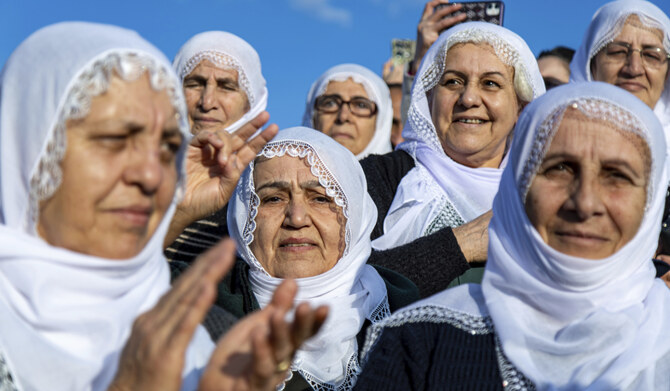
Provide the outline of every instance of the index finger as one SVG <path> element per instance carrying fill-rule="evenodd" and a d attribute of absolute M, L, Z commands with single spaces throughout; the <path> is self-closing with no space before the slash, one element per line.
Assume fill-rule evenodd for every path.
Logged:
<path fill-rule="evenodd" d="M 240 167 L 246 167 L 251 161 L 257 157 L 257 155 L 268 142 L 272 140 L 279 130 L 278 126 L 276 124 L 272 124 L 258 135 L 247 143 L 236 153 Z"/>
<path fill-rule="evenodd" d="M 245 141 L 264 125 L 266 124 L 269 119 L 269 114 L 267 111 L 263 111 L 257 116 L 242 126 L 241 128 L 234 132 L 234 136 L 238 136 L 241 140 Z"/>

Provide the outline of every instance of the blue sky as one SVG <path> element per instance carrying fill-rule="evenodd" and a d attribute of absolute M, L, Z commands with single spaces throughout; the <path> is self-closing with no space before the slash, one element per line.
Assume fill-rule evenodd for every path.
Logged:
<path fill-rule="evenodd" d="M 65 20 L 82 20 L 114 24 L 136 30 L 172 58 L 183 43 L 195 33 L 211 30 L 223 30 L 237 34 L 252 44 L 259 53 L 270 93 L 268 109 L 272 121 L 278 123 L 282 128 L 300 124 L 307 92 L 312 82 L 329 67 L 346 62 L 359 63 L 380 74 L 382 65 L 390 55 L 391 38 L 415 38 L 416 29 L 425 1 L 415 0 L 162 0 L 158 1 L 128 0 L 0 0 L 0 65 L 4 63 L 14 48 L 32 32 L 46 25 Z M 505 0 L 505 26 L 525 38 L 534 53 L 561 44 L 576 48 L 595 10 L 607 1 L 581 0 L 548 1 L 544 0 Z M 670 15 L 670 0 L 654 0 L 653 2 Z"/>

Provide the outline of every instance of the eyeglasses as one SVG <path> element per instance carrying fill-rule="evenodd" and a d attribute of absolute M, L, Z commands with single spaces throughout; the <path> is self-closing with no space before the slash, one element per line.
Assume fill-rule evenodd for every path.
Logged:
<path fill-rule="evenodd" d="M 633 49 L 631 44 L 623 42 L 612 42 L 605 46 L 604 51 L 606 59 L 611 63 L 622 64 L 626 62 L 635 51 L 639 52 L 643 65 L 648 68 L 659 68 L 669 61 L 670 55 L 663 48 L 657 47 L 644 47 L 641 49 Z"/>
<path fill-rule="evenodd" d="M 344 104 L 346 104 L 353 115 L 360 117 L 370 117 L 376 114 L 377 110 L 377 106 L 375 103 L 368 99 L 360 97 L 355 97 L 346 102 L 338 95 L 324 95 L 317 98 L 314 105 L 315 109 L 321 112 L 331 114 L 339 112 Z"/>

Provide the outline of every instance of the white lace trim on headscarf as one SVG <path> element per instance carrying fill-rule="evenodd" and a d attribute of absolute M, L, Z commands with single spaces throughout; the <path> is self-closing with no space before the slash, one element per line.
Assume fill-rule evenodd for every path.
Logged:
<path fill-rule="evenodd" d="M 510 161 L 504 172 L 494 204 L 489 236 L 488 258 L 482 285 L 469 284 L 450 289 L 412 305 L 410 309 L 434 307 L 480 319 L 490 317 L 503 354 L 518 371 L 520 378 L 528 377 L 539 390 L 670 390 L 670 343 L 666 331 L 670 326 L 670 292 L 663 282 L 654 278 L 655 271 L 651 261 L 657 244 L 668 173 L 665 163 L 666 149 L 662 127 L 650 109 L 635 97 L 616 87 L 602 83 L 573 83 L 555 88 L 525 108 L 515 128 L 515 137 L 510 150 Z M 650 148 L 652 166 L 647 190 L 648 200 L 641 225 L 633 239 L 613 255 L 601 260 L 588 260 L 562 254 L 546 245 L 528 219 L 524 207 L 525 196 L 566 109 L 575 106 L 582 113 L 599 121 L 608 121 L 617 130 L 642 135 Z"/>
<path fill-rule="evenodd" d="M 620 33 L 628 17 L 636 14 L 645 27 L 662 31 L 663 37 L 663 48 L 670 54 L 670 18 L 660 9 L 655 5 L 647 1 L 633 0 L 621 0 L 607 3 L 596 12 L 570 65 L 570 79 L 577 82 L 593 80 L 590 67 L 591 61 L 603 47 L 614 40 Z M 661 95 L 653 111 L 659 119 L 665 131 L 666 140 L 670 140 L 670 78 L 667 78 Z M 670 143 L 668 143 L 669 152 L 670 154 Z"/>
<path fill-rule="evenodd" d="M 527 107 L 517 123 L 508 166 L 504 173 L 493 209 L 493 217 L 490 225 L 488 259 L 482 285 L 485 301 L 506 356 L 541 389 L 668 389 L 670 385 L 670 363 L 661 359 L 670 353 L 670 342 L 664 332 L 670 325 L 670 293 L 664 283 L 654 278 L 655 271 L 651 260 L 656 249 L 667 184 L 666 149 L 662 127 L 650 109 L 634 96 L 616 87 L 602 83 L 572 83 L 554 89 Z M 560 123 L 560 118 L 567 107 L 572 107 L 592 118 L 610 123 L 614 129 L 643 136 L 651 153 L 651 171 L 647 190 L 648 198 L 641 225 L 633 239 L 614 254 L 602 260 L 583 259 L 563 254 L 549 247 L 531 224 L 525 212 L 525 195 Z"/>
<path fill-rule="evenodd" d="M 203 60 L 208 60 L 221 69 L 232 69 L 238 71 L 238 83 L 245 93 L 249 102 L 250 108 L 241 118 L 226 128 L 228 132 L 233 133 L 267 108 L 268 92 L 265 79 L 262 75 L 260 57 L 251 45 L 236 35 L 221 31 L 210 31 L 195 35 L 181 47 L 174 60 L 173 65 L 182 82 Z"/>
<path fill-rule="evenodd" d="M 305 111 L 303 118 L 303 126 L 312 128 L 315 114 L 314 104 L 317 98 L 324 94 L 330 81 L 342 82 L 350 78 L 363 86 L 370 100 L 374 101 L 378 108 L 375 127 L 375 132 L 371 140 L 361 153 L 357 154 L 356 158 L 360 160 L 371 154 L 383 154 L 393 151 L 390 140 L 393 116 L 393 108 L 389 89 L 383 79 L 370 70 L 362 66 L 354 64 L 343 64 L 330 68 L 313 83 L 307 96 Z"/>
<path fill-rule="evenodd" d="M 184 139 L 188 140 L 184 98 L 177 79 L 163 55 L 134 32 L 111 26 L 77 22 L 56 24 L 39 30 L 24 41 L 8 59 L 0 80 L 0 143 L 3 158 L 0 164 L 0 328 L 3 352 L 11 364 L 18 388 L 24 390 L 106 389 L 117 370 L 120 353 L 136 317 L 152 307 L 169 287 L 169 270 L 162 253 L 162 242 L 175 208 L 177 195 L 152 238 L 142 251 L 132 259 L 120 260 L 104 259 L 50 246 L 35 234 L 36 209 L 29 204 L 49 197 L 61 184 L 60 163 L 66 149 L 65 120 L 86 117 L 92 98 L 106 91 L 110 77 L 114 72 L 126 80 L 134 80 L 147 70 L 153 88 L 168 91 L 176 110 L 181 116 L 179 123 Z M 184 370 L 184 387 L 193 389 L 213 347 L 205 330 L 199 327 L 187 355 Z M 183 180 L 185 141 L 177 156 L 179 179 Z M 39 110 L 35 111 L 35 102 L 39 103 Z"/>
<path fill-rule="evenodd" d="M 372 266 L 365 265 L 371 250 L 369 237 L 376 221 L 377 212 L 376 207 L 368 194 L 364 173 L 354 156 L 345 148 L 329 137 L 312 129 L 297 127 L 283 130 L 264 149 L 259 155 L 268 158 L 287 156 L 304 159 L 327 192 L 342 209 L 347 221 L 345 229 L 346 244 L 344 254 L 331 269 L 317 276 L 295 279 L 299 287 L 296 302 L 308 302 L 313 306 L 325 304 L 330 307 L 328 319 L 318 334 L 307 342 L 297 353 L 292 368 L 300 373 L 315 389 L 344 390 L 352 387 L 360 370 L 356 338 L 366 318 L 375 323 L 390 314 L 384 281 Z M 262 308 L 270 302 L 272 293 L 283 279 L 271 277 L 263 268 L 249 248 L 257 224 L 255 220 L 259 203 L 253 179 L 253 162 L 242 176 L 228 209 L 228 225 L 231 236 L 236 240 L 239 254 L 250 266 L 250 280 L 254 294 Z"/>
<path fill-rule="evenodd" d="M 545 87 L 534 56 L 523 39 L 514 33 L 502 27 L 482 22 L 471 22 L 458 25 L 444 32 L 431 47 L 422 62 L 414 82 L 407 122 L 403 131 L 404 142 L 397 147 L 406 151 L 415 159 L 416 165 L 401 181 L 392 204 L 384 221 L 384 235 L 373 242 L 373 247 L 378 250 L 392 248 L 409 242 L 446 226 L 454 227 L 470 221 L 491 209 L 502 171 L 507 161 L 505 156 L 499 168 L 470 168 L 457 163 L 444 153 L 432 120 L 426 93 L 435 87 L 443 74 L 448 50 L 456 44 L 469 42 L 489 44 L 503 63 L 514 68 L 514 86 L 519 100 L 527 102 L 544 93 Z"/>

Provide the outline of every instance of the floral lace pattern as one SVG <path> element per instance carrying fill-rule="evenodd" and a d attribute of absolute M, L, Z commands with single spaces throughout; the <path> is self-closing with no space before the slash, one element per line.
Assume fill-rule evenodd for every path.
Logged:
<path fill-rule="evenodd" d="M 74 82 L 66 97 L 53 130 L 47 140 L 36 169 L 31 176 L 30 187 L 29 213 L 26 224 L 32 228 L 37 221 L 39 202 L 51 197 L 61 184 L 62 178 L 62 173 L 60 165 L 65 153 L 67 144 L 66 135 L 66 121 L 72 119 L 80 119 L 88 116 L 92 99 L 107 91 L 112 76 L 117 75 L 124 80 L 129 81 L 136 80 L 146 72 L 150 73 L 149 78 L 152 88 L 157 91 L 166 90 L 177 112 L 177 116 L 181 129 L 188 129 L 185 106 L 178 81 L 170 77 L 170 71 L 160 64 L 149 55 L 130 51 L 110 53 L 94 62 L 89 68 L 82 71 Z M 183 178 L 179 179 L 178 198 L 183 194 Z"/>
<path fill-rule="evenodd" d="M 353 389 L 358 377 L 362 370 L 361 366 L 358 359 L 357 354 L 353 354 L 347 362 L 345 379 L 338 386 L 328 383 L 324 383 L 309 373 L 301 369 L 299 361 L 292 364 L 292 370 L 298 372 L 310 385 L 313 390 L 322 391 L 344 391 Z M 386 296 L 381 304 L 372 312 L 368 318 L 373 325 L 377 324 L 390 316 L 391 313 L 387 297 Z M 287 382 L 291 380 L 293 376 L 292 372 L 286 378 L 277 388 L 277 391 L 283 391 Z"/>
<path fill-rule="evenodd" d="M 538 91 L 537 86 L 532 86 L 532 79 L 528 70 L 521 60 L 519 52 L 505 41 L 493 33 L 476 29 L 467 29 L 456 33 L 441 45 L 436 56 L 416 82 L 421 88 L 413 88 L 412 102 L 419 101 L 426 93 L 437 85 L 444 71 L 447 52 L 454 45 L 468 42 L 489 44 L 494 50 L 499 59 L 505 64 L 515 68 L 515 89 L 519 97 L 525 101 L 531 101 L 534 95 L 533 91 Z M 416 138 L 420 139 L 436 151 L 443 152 L 435 128 L 431 119 L 422 116 L 414 103 L 409 109 L 408 116 L 412 128 L 417 134 Z M 415 155 L 414 151 L 410 150 L 411 155 Z"/>
<path fill-rule="evenodd" d="M 490 317 L 475 316 L 440 306 L 430 305 L 427 305 L 418 307 L 406 309 L 395 313 L 381 322 L 373 325 L 368 330 L 364 347 L 361 356 L 364 364 L 368 354 L 379 339 L 385 327 L 398 327 L 407 324 L 424 322 L 445 323 L 474 335 L 485 335 L 493 332 L 493 324 Z"/>
<path fill-rule="evenodd" d="M 441 201 L 442 207 L 438 215 L 434 218 L 425 231 L 423 235 L 426 236 L 438 231 L 439 230 L 446 227 L 450 227 L 455 228 L 466 223 L 456 210 L 452 204 L 446 198 Z"/>
<path fill-rule="evenodd" d="M 397 312 L 382 322 L 374 325 L 369 329 L 362 355 L 362 360 L 364 364 L 368 354 L 379 339 L 385 327 L 399 327 L 407 324 L 424 322 L 439 323 L 445 323 L 464 331 L 472 335 L 484 335 L 494 333 L 493 321 L 490 317 L 476 316 L 436 305 L 426 305 Z M 499 339 L 495 336 L 495 346 L 499 369 L 503 381 L 502 385 L 505 390 L 517 391 L 528 390 L 535 390 L 534 385 L 504 356 Z"/>
<path fill-rule="evenodd" d="M 15 384 L 12 375 L 6 362 L 2 354 L 0 354 L 0 391 L 17 391 L 18 389 Z"/>
<path fill-rule="evenodd" d="M 332 173 L 325 165 L 314 148 L 308 144 L 297 140 L 283 140 L 279 142 L 269 142 L 258 155 L 268 158 L 280 157 L 287 154 L 292 157 L 296 157 L 305 160 L 310 167 L 311 173 L 318 179 L 320 184 L 324 187 L 328 196 L 332 198 L 338 206 L 342 207 L 344 216 L 347 219 L 345 233 L 345 247 L 343 256 L 348 255 L 351 235 L 351 229 L 349 225 L 349 204 L 346 195 Z M 253 178 L 253 171 L 254 163 L 250 165 L 251 170 L 249 184 L 247 189 L 242 190 L 248 193 L 245 195 L 245 199 L 249 199 L 249 215 L 242 232 L 242 239 L 247 247 L 252 243 L 254 238 L 253 234 L 256 228 L 256 224 L 255 219 L 258 213 L 258 207 L 260 203 L 260 199 L 255 192 L 255 186 Z M 249 257 L 257 269 L 267 273 L 250 250 L 248 251 Z"/>
<path fill-rule="evenodd" d="M 495 338 L 496 352 L 499 368 L 503 382 L 503 389 L 513 391 L 535 390 L 535 385 L 519 371 L 514 366 L 506 357 L 504 353 L 499 339 L 496 334 Z"/>
<path fill-rule="evenodd" d="M 518 191 L 524 201 L 526 197 L 531 183 L 535 176 L 567 109 L 570 108 L 578 110 L 590 120 L 604 121 L 619 131 L 625 133 L 631 133 L 641 137 L 649 146 L 649 138 L 645 129 L 639 127 L 643 122 L 633 114 L 601 98 L 582 98 L 570 102 L 557 108 L 537 129 L 532 149 L 525 164 L 522 175 L 518 183 Z M 651 203 L 652 190 L 647 191 L 647 206 Z M 650 178 L 649 190 L 656 188 Z M 652 162 L 652 166 L 658 163 Z"/>
<path fill-rule="evenodd" d="M 204 60 L 208 60 L 220 68 L 225 69 L 235 69 L 238 73 L 238 82 L 246 94 L 250 107 L 254 106 L 256 99 L 253 93 L 250 82 L 244 70 L 238 61 L 234 58 L 224 53 L 212 50 L 206 50 L 198 53 L 189 59 L 180 73 L 179 76 L 182 80 L 193 71 L 194 68 Z"/>

